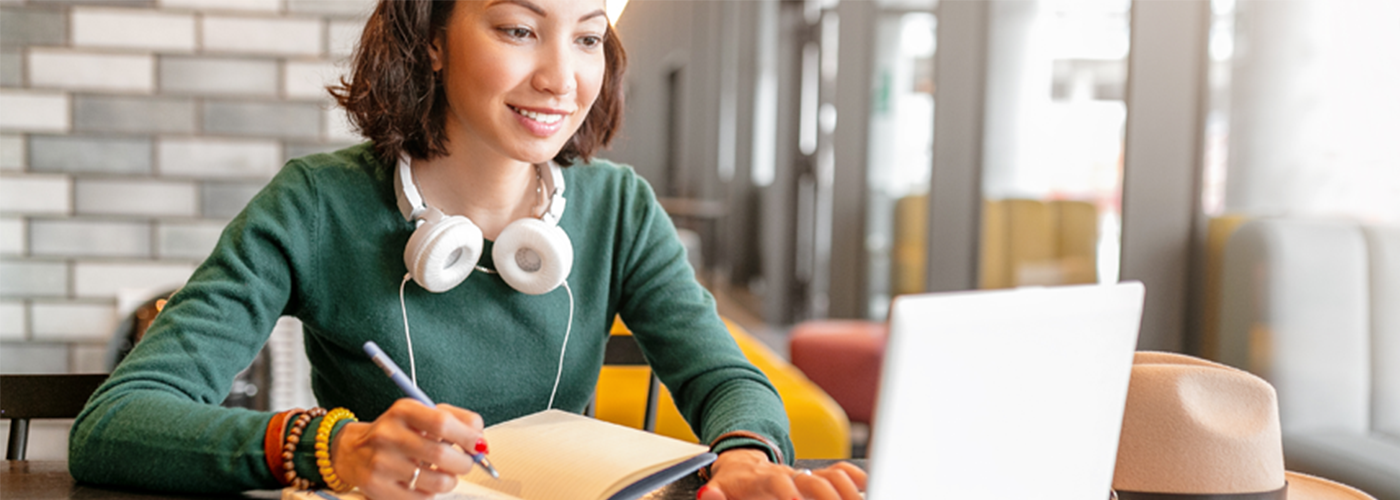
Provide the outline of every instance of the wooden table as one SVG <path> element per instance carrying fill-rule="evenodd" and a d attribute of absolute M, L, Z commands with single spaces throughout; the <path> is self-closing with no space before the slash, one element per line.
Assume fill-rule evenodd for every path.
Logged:
<path fill-rule="evenodd" d="M 25 500 L 77 499 L 90 500 L 144 500 L 202 498 L 253 499 L 280 499 L 280 490 L 263 490 L 251 491 L 236 495 L 180 495 L 156 493 L 77 484 L 69 473 L 65 461 L 7 461 L 6 467 L 0 475 L 0 495 L 6 499 Z M 702 483 L 698 476 L 691 475 L 646 496 L 647 500 L 693 500 Z M 814 469 L 833 464 L 836 460 L 797 460 L 797 467 Z M 865 467 L 865 459 L 851 461 L 861 467 Z"/>

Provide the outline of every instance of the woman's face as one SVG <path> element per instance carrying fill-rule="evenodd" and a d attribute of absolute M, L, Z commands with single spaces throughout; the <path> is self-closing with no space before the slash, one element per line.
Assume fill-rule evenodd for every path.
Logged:
<path fill-rule="evenodd" d="M 444 124 L 449 150 L 531 163 L 550 161 L 582 125 L 601 88 L 605 68 L 603 42 L 608 26 L 603 0 L 488 0 L 458 2 L 445 30 L 434 42 L 434 69 L 440 71 L 449 107 Z"/>

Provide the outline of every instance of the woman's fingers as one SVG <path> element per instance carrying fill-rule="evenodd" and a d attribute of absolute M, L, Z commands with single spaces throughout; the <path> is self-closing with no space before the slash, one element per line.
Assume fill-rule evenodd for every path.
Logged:
<path fill-rule="evenodd" d="M 833 467 L 829 467 L 812 472 L 813 475 L 819 477 L 827 482 L 839 496 L 843 500 L 853 500 L 862 498 L 861 494 L 861 490 L 844 469 Z"/>
<path fill-rule="evenodd" d="M 803 469 L 793 476 L 792 480 L 801 494 L 801 498 L 816 500 L 842 500 L 842 496 L 826 477 L 817 475 L 806 469 Z"/>

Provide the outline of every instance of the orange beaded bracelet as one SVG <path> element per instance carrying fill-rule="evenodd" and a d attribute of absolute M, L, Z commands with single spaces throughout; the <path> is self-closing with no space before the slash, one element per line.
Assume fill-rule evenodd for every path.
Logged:
<path fill-rule="evenodd" d="M 302 411 L 299 409 L 294 409 L 275 414 L 270 421 L 266 430 L 264 440 L 264 446 L 265 460 L 270 472 L 279 482 L 283 481 L 282 471 L 283 467 L 282 449 L 285 432 L 290 419 Z M 282 483 L 284 487 L 288 483 Z"/>
<path fill-rule="evenodd" d="M 355 414 L 344 408 L 335 408 L 325 416 L 320 424 L 315 437 L 315 454 L 319 471 L 328 487 L 337 492 L 343 492 L 350 489 L 347 485 L 340 481 L 334 470 L 330 456 L 330 435 L 337 422 L 342 420 L 357 421 Z"/>

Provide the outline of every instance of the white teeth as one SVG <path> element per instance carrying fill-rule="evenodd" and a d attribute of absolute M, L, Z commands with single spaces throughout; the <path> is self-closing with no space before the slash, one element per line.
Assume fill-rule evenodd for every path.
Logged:
<path fill-rule="evenodd" d="M 511 107 L 515 112 L 530 119 L 546 124 L 552 124 L 560 120 L 565 116 L 562 114 L 551 114 L 539 113 L 519 108 Z"/>

